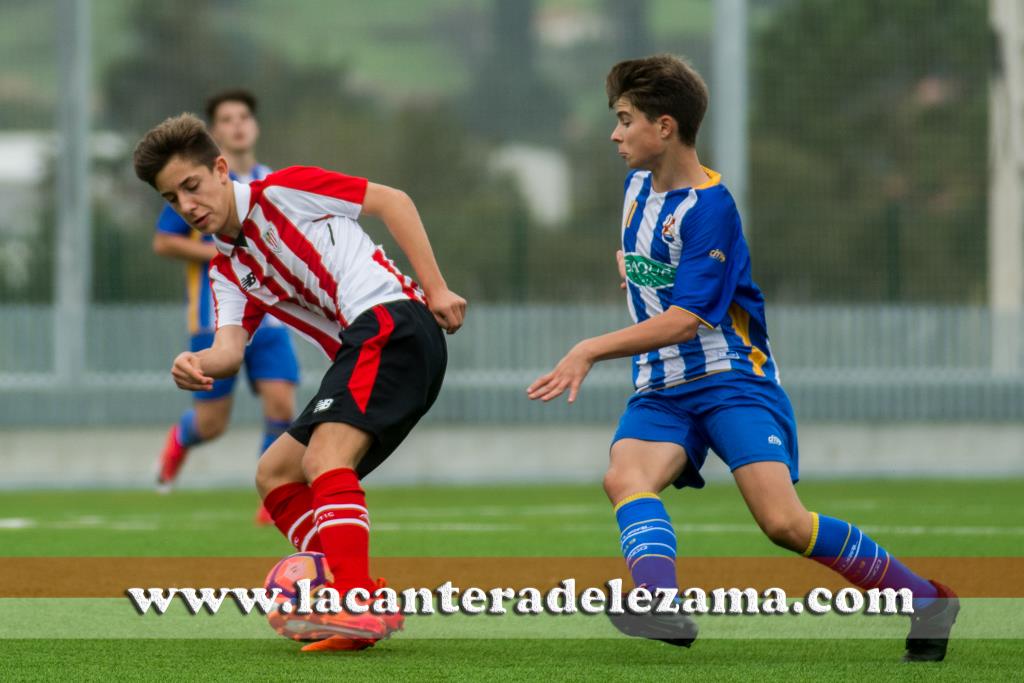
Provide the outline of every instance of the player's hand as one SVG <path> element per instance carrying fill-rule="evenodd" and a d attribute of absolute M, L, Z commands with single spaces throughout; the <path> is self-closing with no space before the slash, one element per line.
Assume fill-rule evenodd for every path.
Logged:
<path fill-rule="evenodd" d="M 448 334 L 453 334 L 462 326 L 465 316 L 467 303 L 464 298 L 447 289 L 431 292 L 428 296 L 428 306 L 439 326 L 446 330 Z"/>
<path fill-rule="evenodd" d="M 176 385 L 181 389 L 191 391 L 208 391 L 212 389 L 214 380 L 202 373 L 199 355 L 191 352 L 183 352 L 176 357 L 172 366 L 171 373 Z"/>
<path fill-rule="evenodd" d="M 569 389 L 568 403 L 574 403 L 585 378 L 593 366 L 594 361 L 585 350 L 582 343 L 574 347 L 555 367 L 552 371 L 538 378 L 527 389 L 527 393 L 530 400 L 540 399 L 545 403 L 557 397 Z"/>
<path fill-rule="evenodd" d="M 623 250 L 616 250 L 616 256 L 618 271 L 621 279 L 620 288 L 624 290 L 627 288 L 626 279 L 626 274 L 624 254 Z"/>

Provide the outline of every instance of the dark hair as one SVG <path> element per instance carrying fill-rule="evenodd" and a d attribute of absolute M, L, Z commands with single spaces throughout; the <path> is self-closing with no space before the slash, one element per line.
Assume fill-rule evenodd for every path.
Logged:
<path fill-rule="evenodd" d="M 677 121 L 680 140 L 690 146 L 695 146 L 696 137 L 708 105 L 708 89 L 702 78 L 687 61 L 673 55 L 661 54 L 649 57 L 622 61 L 612 68 L 606 79 L 606 90 L 610 109 L 622 97 L 651 121 L 663 115 L 669 115 Z"/>
<path fill-rule="evenodd" d="M 158 174 L 174 156 L 181 156 L 195 163 L 200 163 L 211 169 L 221 152 L 201 120 L 191 113 L 183 113 L 177 116 L 166 119 L 146 133 L 136 146 L 133 155 L 134 168 L 137 177 L 155 188 L 155 179 Z"/>
<path fill-rule="evenodd" d="M 226 102 L 239 102 L 245 104 L 249 110 L 251 114 L 255 116 L 257 109 L 257 98 L 249 91 L 241 88 L 223 91 L 211 97 L 207 100 L 205 109 L 207 120 L 211 126 L 213 125 L 216 112 L 220 105 Z"/>

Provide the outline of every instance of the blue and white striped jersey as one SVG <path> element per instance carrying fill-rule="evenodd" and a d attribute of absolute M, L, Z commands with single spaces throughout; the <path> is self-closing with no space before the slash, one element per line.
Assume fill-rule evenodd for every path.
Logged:
<path fill-rule="evenodd" d="M 772 357 L 768 340 L 763 295 L 752 279 L 750 257 L 737 207 L 717 172 L 705 169 L 711 180 L 701 186 L 660 193 L 653 191 L 650 171 L 634 171 L 626 178 L 621 245 L 625 254 L 628 309 L 636 324 L 675 306 L 694 314 L 701 322 L 697 336 L 688 342 L 633 356 L 633 382 L 637 391 L 661 389 L 721 371 L 734 370 L 779 382 L 778 369 Z"/>

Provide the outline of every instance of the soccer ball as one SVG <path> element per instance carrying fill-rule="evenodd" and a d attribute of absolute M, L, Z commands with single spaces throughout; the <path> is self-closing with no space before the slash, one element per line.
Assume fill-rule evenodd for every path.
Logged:
<path fill-rule="evenodd" d="M 282 636 L 299 641 L 321 640 L 334 634 L 327 632 L 322 632 L 315 628 L 315 624 L 303 619 L 292 619 L 288 618 L 298 609 L 298 591 L 297 582 L 302 579 L 310 579 L 310 595 L 314 600 L 319 589 L 333 581 L 333 577 L 324 554 L 317 552 L 298 552 L 282 559 L 269 571 L 264 584 L 268 592 L 276 588 L 280 590 L 273 609 L 268 612 L 267 617 L 270 626 Z"/>

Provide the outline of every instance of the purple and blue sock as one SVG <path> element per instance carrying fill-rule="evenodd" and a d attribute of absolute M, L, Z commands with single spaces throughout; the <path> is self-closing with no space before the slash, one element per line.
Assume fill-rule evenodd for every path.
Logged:
<path fill-rule="evenodd" d="M 930 605 L 939 594 L 934 585 L 911 570 L 851 523 L 812 512 L 813 518 L 812 537 L 804 555 L 828 567 L 861 589 L 880 588 L 909 588 L 914 596 L 914 609 L 918 611 Z"/>
<path fill-rule="evenodd" d="M 641 493 L 626 498 L 615 507 L 615 514 L 621 533 L 620 538 L 622 551 L 635 585 L 643 586 L 652 591 L 657 588 L 678 588 L 675 563 L 677 546 L 675 533 L 665 507 L 659 497 L 653 493 Z"/>

